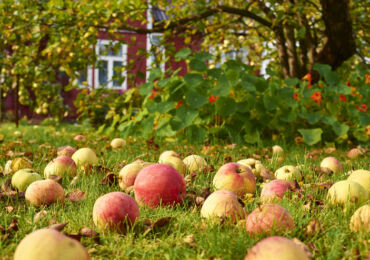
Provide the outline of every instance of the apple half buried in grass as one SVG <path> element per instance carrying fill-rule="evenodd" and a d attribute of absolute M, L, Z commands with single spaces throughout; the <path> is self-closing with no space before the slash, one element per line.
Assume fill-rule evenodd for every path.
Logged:
<path fill-rule="evenodd" d="M 200 172 L 204 170 L 207 165 L 207 163 L 203 157 L 198 155 L 190 155 L 183 159 L 184 164 L 185 164 L 188 171 L 191 172 Z"/>
<path fill-rule="evenodd" d="M 78 168 L 85 165 L 91 165 L 93 166 L 98 164 L 98 159 L 95 152 L 90 148 L 86 148 L 81 148 L 76 151 L 72 156 L 72 158 Z"/>
<path fill-rule="evenodd" d="M 279 260 L 308 260 L 309 258 L 304 250 L 304 249 L 291 240 L 287 238 L 279 236 L 271 236 L 260 241 L 251 248 L 248 253 L 244 259 L 247 260 Z"/>
<path fill-rule="evenodd" d="M 125 166 L 120 170 L 119 175 L 119 184 L 120 188 L 124 190 L 131 186 L 133 186 L 138 173 L 140 172 L 140 170 L 149 165 L 151 165 L 151 163 L 145 162 L 141 160 L 137 160 Z"/>
<path fill-rule="evenodd" d="M 292 165 L 287 165 L 280 168 L 275 171 L 275 175 L 276 179 L 286 180 L 289 181 L 293 181 L 295 180 L 300 181 L 301 179 L 301 174 L 298 168 Z"/>
<path fill-rule="evenodd" d="M 343 180 L 343 181 L 336 182 L 335 184 L 331 186 L 329 190 L 328 189 L 327 199 L 330 205 L 335 205 L 339 204 L 344 205 L 348 203 L 353 204 L 360 204 L 368 200 L 368 194 L 366 190 L 361 185 L 356 182 L 347 180 Z"/>
<path fill-rule="evenodd" d="M 287 210 L 283 207 L 277 204 L 263 204 L 251 212 L 248 216 L 246 220 L 246 230 L 251 234 L 256 234 L 260 233 L 267 234 L 272 234 L 273 232 L 278 233 L 290 231 L 294 231 L 295 227 L 293 219 Z"/>
<path fill-rule="evenodd" d="M 321 161 L 320 166 L 321 170 L 325 172 L 331 172 L 335 173 L 340 171 L 343 169 L 342 165 L 338 159 L 334 157 L 326 157 Z"/>
<path fill-rule="evenodd" d="M 260 198 L 262 202 L 267 202 L 275 200 L 280 200 L 283 198 L 285 193 L 289 191 L 293 191 L 296 185 L 292 182 L 284 180 L 276 179 L 277 180 L 273 180 L 265 185 L 262 189 Z"/>
<path fill-rule="evenodd" d="M 140 214 L 138 205 L 136 201 L 130 196 L 122 192 L 112 192 L 99 197 L 96 201 L 93 208 L 93 219 L 94 223 L 99 229 L 104 230 L 119 231 L 123 232 L 134 223 Z"/>
<path fill-rule="evenodd" d="M 126 141 L 124 139 L 120 138 L 114 138 L 111 142 L 110 144 L 113 149 L 123 148 L 126 144 Z"/>
<path fill-rule="evenodd" d="M 186 166 L 184 162 L 179 158 L 174 156 L 167 156 L 160 160 L 159 161 L 160 164 L 164 164 L 169 165 L 176 169 L 182 176 L 184 176 L 186 172 Z"/>
<path fill-rule="evenodd" d="M 54 175 L 62 177 L 69 176 L 67 177 L 72 177 L 76 175 L 77 169 L 76 165 L 74 161 L 74 160 L 67 156 L 59 156 L 48 163 L 44 170 L 44 177 L 49 179 L 51 175 Z"/>
<path fill-rule="evenodd" d="M 186 194 L 186 188 L 184 179 L 178 171 L 171 166 L 164 164 L 152 164 L 142 169 L 138 174 L 135 180 L 134 184 L 134 188 L 135 198 L 139 205 L 147 205 L 153 208 L 160 206 L 174 205 L 182 202 Z"/>
<path fill-rule="evenodd" d="M 171 150 L 167 150 L 167 151 L 162 152 L 159 157 L 158 161 L 160 161 L 164 159 L 164 158 L 168 156 L 172 156 L 180 158 L 180 157 L 176 152 Z"/>
<path fill-rule="evenodd" d="M 228 190 L 217 190 L 208 196 L 204 202 L 201 211 L 201 216 L 208 219 L 211 219 L 215 217 L 224 217 L 231 220 L 235 223 L 239 220 L 244 218 L 245 214 L 242 205 L 238 201 L 237 196 L 232 192 Z"/>
<path fill-rule="evenodd" d="M 358 169 L 360 170 L 353 171 L 347 179 L 348 180 L 356 182 L 365 188 L 365 189 L 370 195 L 370 171 L 362 169 Z"/>
<path fill-rule="evenodd" d="M 219 168 L 213 180 L 213 184 L 216 190 L 229 190 L 233 192 L 238 196 L 243 196 L 247 193 L 254 194 L 256 187 L 256 180 L 254 175 L 249 167 L 236 163 L 228 163 Z"/>
<path fill-rule="evenodd" d="M 47 228 L 37 230 L 25 236 L 18 245 L 15 251 L 14 260 L 67 260 L 65 259 L 74 260 L 89 260 L 90 258 L 87 250 L 80 242 L 65 235 L 54 229 L 45 229 Z"/>
<path fill-rule="evenodd" d="M 350 230 L 353 232 L 359 232 L 370 233 L 370 204 L 367 204 L 357 209 L 353 215 L 352 216 L 350 222 Z"/>
<path fill-rule="evenodd" d="M 59 202 L 64 202 L 65 195 L 63 187 L 58 183 L 52 180 L 37 180 L 39 181 L 32 182 L 27 188 L 25 193 L 25 197 L 28 202 L 37 207 L 44 205 L 48 205 L 52 203 Z"/>
<path fill-rule="evenodd" d="M 42 177 L 37 173 L 33 171 L 35 170 L 29 169 L 22 169 L 18 171 L 12 176 L 11 182 L 12 186 L 16 188 L 20 191 L 25 191 L 29 185 L 33 182 L 38 180 L 42 180 Z"/>
<path fill-rule="evenodd" d="M 64 147 L 59 147 L 57 150 L 57 155 L 60 156 L 66 156 L 71 157 L 76 151 L 77 150 L 70 146 L 62 146 Z"/>

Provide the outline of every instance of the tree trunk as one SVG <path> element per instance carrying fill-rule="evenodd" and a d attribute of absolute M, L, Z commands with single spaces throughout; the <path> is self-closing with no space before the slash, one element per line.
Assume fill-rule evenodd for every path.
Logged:
<path fill-rule="evenodd" d="M 19 124 L 19 92 L 18 94 L 19 90 L 19 85 L 20 79 L 19 81 L 19 76 L 17 73 L 16 78 L 16 83 L 15 100 L 15 120 L 16 128 L 18 128 Z"/>
<path fill-rule="evenodd" d="M 327 40 L 322 49 L 316 57 L 315 62 L 330 65 L 334 70 L 340 66 L 345 61 L 355 54 L 355 38 L 353 34 L 352 25 L 349 9 L 349 0 L 320 0 L 322 8 L 322 15 L 325 25 L 325 35 Z"/>

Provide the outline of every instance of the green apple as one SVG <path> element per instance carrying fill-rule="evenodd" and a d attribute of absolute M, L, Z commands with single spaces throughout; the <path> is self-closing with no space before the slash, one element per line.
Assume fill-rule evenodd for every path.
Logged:
<path fill-rule="evenodd" d="M 186 166 L 184 162 L 179 158 L 174 156 L 167 156 L 160 160 L 159 161 L 160 164 L 164 164 L 169 165 L 176 169 L 182 176 L 184 176 L 186 172 Z"/>
<path fill-rule="evenodd" d="M 190 172 L 197 171 L 195 172 L 201 171 L 205 170 L 204 169 L 207 165 L 207 163 L 204 158 L 198 155 L 190 155 L 183 159 L 183 161 L 186 166 L 188 171 Z"/>
<path fill-rule="evenodd" d="M 72 156 L 72 158 L 79 169 L 81 166 L 88 165 L 97 165 L 98 163 L 98 159 L 95 152 L 90 148 L 86 148 L 81 148 L 76 151 Z"/>
<path fill-rule="evenodd" d="M 110 144 L 113 149 L 122 148 L 126 145 L 126 141 L 124 139 L 120 138 L 114 138 L 111 142 Z"/>
<path fill-rule="evenodd" d="M 366 189 L 369 194 L 370 192 L 370 172 L 369 170 L 359 169 L 360 170 L 353 171 L 350 175 L 347 180 L 353 181 L 358 183 Z"/>
<path fill-rule="evenodd" d="M 353 232 L 359 232 L 370 233 L 370 204 L 367 204 L 357 209 L 353 215 L 352 216 L 350 222 L 350 230 Z"/>
<path fill-rule="evenodd" d="M 11 182 L 12 186 L 16 188 L 20 191 L 25 191 L 29 185 L 35 181 L 40 180 L 43 178 L 37 173 L 33 171 L 35 170 L 29 169 L 22 169 L 18 171 L 12 176 Z"/>
<path fill-rule="evenodd" d="M 45 178 L 50 178 L 51 175 L 54 175 L 62 177 L 67 176 L 72 177 L 76 175 L 77 168 L 75 163 L 74 160 L 67 156 L 59 156 L 48 163 L 44 170 L 44 174 Z"/>
<path fill-rule="evenodd" d="M 333 205 L 340 204 L 344 205 L 347 203 L 356 204 L 360 204 L 363 202 L 367 201 L 368 197 L 368 194 L 366 190 L 361 185 L 356 182 L 348 180 L 344 180 L 342 181 L 337 182 L 328 190 L 327 199 L 329 203 L 329 204 Z"/>
<path fill-rule="evenodd" d="M 301 176 L 300 172 L 297 167 L 296 167 L 292 165 L 288 165 L 284 166 L 275 171 L 275 175 L 276 179 L 286 180 L 288 181 L 292 181 L 296 180 L 299 181 L 301 180 Z"/>
<path fill-rule="evenodd" d="M 181 157 L 174 151 L 170 150 L 166 151 L 165 151 L 160 154 L 159 161 L 163 160 L 165 157 L 170 156 L 179 157 L 177 158 Z"/>

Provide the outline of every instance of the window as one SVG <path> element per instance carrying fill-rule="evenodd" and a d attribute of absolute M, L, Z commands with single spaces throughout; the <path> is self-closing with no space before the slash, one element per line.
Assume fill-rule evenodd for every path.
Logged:
<path fill-rule="evenodd" d="M 118 42 L 114 42 L 106 40 L 100 40 L 96 46 L 96 52 L 98 56 L 98 62 L 94 72 L 94 81 L 96 86 L 101 87 L 126 89 L 126 73 L 125 69 L 126 61 L 126 45 Z"/>
<path fill-rule="evenodd" d="M 148 59 L 148 69 L 157 68 L 161 68 L 162 71 L 165 71 L 165 49 L 161 42 L 162 38 L 162 34 L 148 34 L 148 49 L 150 56 Z"/>

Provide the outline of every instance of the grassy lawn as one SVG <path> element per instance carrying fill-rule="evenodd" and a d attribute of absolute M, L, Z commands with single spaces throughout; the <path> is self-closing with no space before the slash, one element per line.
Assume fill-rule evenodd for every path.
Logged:
<path fill-rule="evenodd" d="M 362 158 L 349 160 L 346 155 L 349 148 L 339 148 L 330 155 L 337 157 L 343 164 L 344 170 L 336 174 L 323 174 L 315 169 L 328 154 L 321 150 L 308 159 L 305 155 L 315 149 L 304 146 L 288 146 L 281 144 L 286 152 L 282 159 L 273 156 L 269 150 L 254 146 L 237 146 L 216 144 L 208 146 L 200 146 L 164 141 L 157 147 L 140 140 L 128 140 L 126 148 L 119 150 L 112 150 L 109 146 L 110 140 L 120 135 L 104 136 L 95 134 L 94 130 L 72 125 L 64 125 L 57 128 L 44 126 L 22 126 L 17 130 L 10 124 L 1 124 L 0 133 L 5 136 L 1 145 L 0 164 L 3 168 L 6 161 L 15 157 L 24 156 L 32 160 L 35 168 L 41 175 L 47 163 L 56 156 L 56 148 L 67 145 L 75 147 L 90 147 L 96 150 L 101 165 L 117 174 L 122 166 L 122 162 L 130 163 L 137 158 L 150 162 L 157 162 L 161 151 L 173 149 L 180 154 L 182 158 L 190 154 L 199 154 L 205 157 L 207 162 L 216 169 L 206 174 L 200 173 L 193 178 L 187 178 L 187 190 L 199 195 L 207 186 L 212 189 L 212 180 L 218 168 L 227 162 L 248 158 L 253 156 L 260 159 L 269 170 L 274 171 L 281 166 L 290 164 L 294 165 L 305 164 L 302 171 L 304 179 L 300 186 L 305 187 L 300 196 L 296 193 L 290 194 L 278 203 L 286 208 L 293 217 L 296 227 L 294 232 L 281 235 L 291 238 L 297 238 L 307 245 L 315 259 L 346 259 L 365 258 L 369 251 L 369 234 L 351 233 L 349 229 L 349 220 L 356 208 L 345 210 L 340 206 L 332 207 L 327 205 L 325 201 L 327 189 L 323 188 L 303 186 L 303 184 L 333 182 L 347 178 L 346 173 L 353 169 L 370 169 L 368 155 Z M 241 222 L 237 226 L 230 223 L 215 224 L 200 218 L 200 206 L 196 206 L 193 198 L 189 197 L 181 205 L 171 208 L 166 207 L 153 209 L 141 207 L 139 219 L 132 230 L 125 234 L 99 232 L 99 240 L 82 236 L 81 241 L 94 259 L 243 259 L 249 249 L 264 236 L 249 236 Z M 118 185 L 99 184 L 107 173 L 101 169 L 95 168 L 89 175 L 81 173 L 76 182 L 71 185 L 71 179 L 63 179 L 62 183 L 66 192 L 78 189 L 85 192 L 86 196 L 82 201 L 72 202 L 68 200 L 63 204 L 53 204 L 44 208 L 36 208 L 30 205 L 23 199 L 0 198 L 0 259 L 11 259 L 18 243 L 26 234 L 54 223 L 69 222 L 62 232 L 75 235 L 84 227 L 95 229 L 92 217 L 92 211 L 95 200 L 100 196 L 109 192 L 121 190 Z M 258 206 L 261 186 L 259 181 L 253 198 L 244 199 L 246 212 L 250 212 Z M 152 223 L 165 217 L 172 217 L 167 225 L 146 231 L 147 222 Z M 77 134 L 84 134 L 87 138 L 86 142 L 74 141 L 73 137 Z M 308 228 L 311 221 L 317 221 L 318 225 L 312 229 Z M 39 211 L 47 211 L 41 217 L 35 218 Z M 17 228 L 8 228 L 12 222 L 16 221 Z M 9 177 L 1 175 L 1 184 Z M 264 144 L 268 149 L 273 144 Z"/>

